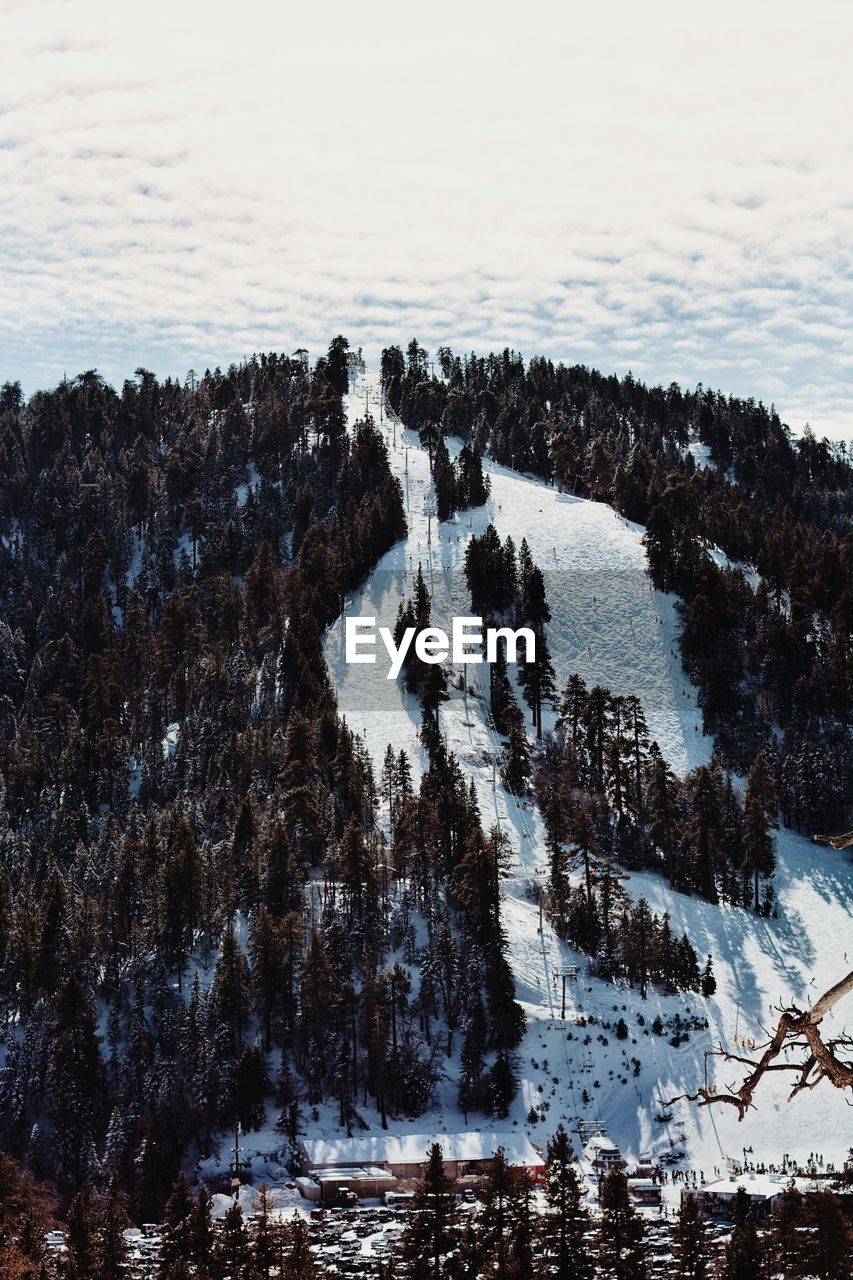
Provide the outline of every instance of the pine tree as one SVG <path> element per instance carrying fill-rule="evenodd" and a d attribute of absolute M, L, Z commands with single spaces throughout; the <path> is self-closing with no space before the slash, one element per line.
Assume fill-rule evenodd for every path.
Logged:
<path fill-rule="evenodd" d="M 650 508 L 643 539 L 649 563 L 649 569 L 655 586 L 662 591 L 670 591 L 675 583 L 675 565 L 676 535 L 668 513 L 663 503 L 658 503 Z"/>
<path fill-rule="evenodd" d="M 295 710 L 289 720 L 286 734 L 284 763 L 278 775 L 278 784 L 281 790 L 281 814 L 286 830 L 293 835 L 297 855 L 308 864 L 315 864 L 320 856 L 322 825 L 317 783 L 319 770 L 315 734 L 307 718 Z"/>
<path fill-rule="evenodd" d="M 543 624 L 532 627 L 535 639 L 535 657 L 530 661 L 521 662 L 518 671 L 518 681 L 531 712 L 537 739 L 542 738 L 542 712 L 545 705 L 553 702 L 555 690 L 555 675 Z"/>
<path fill-rule="evenodd" d="M 584 889 L 588 911 L 592 916 L 593 910 L 593 885 L 598 869 L 598 864 L 601 854 L 592 821 L 586 810 L 578 809 L 570 824 L 570 836 L 576 851 L 575 858 L 582 868 L 584 877 Z"/>
<path fill-rule="evenodd" d="M 548 1144 L 546 1160 L 545 1196 L 547 1209 L 540 1222 L 542 1248 L 549 1265 L 549 1273 L 557 1280 L 591 1280 L 593 1274 L 591 1258 L 583 1237 L 589 1228 L 589 1215 L 583 1200 L 582 1190 L 576 1169 L 576 1159 L 569 1137 L 561 1124 Z"/>
<path fill-rule="evenodd" d="M 413 792 L 411 766 L 406 752 L 401 749 L 397 758 L 396 784 L 399 804 L 403 803 L 412 796 Z"/>
<path fill-rule="evenodd" d="M 768 881 L 772 876 L 775 864 L 774 843 L 771 834 L 771 826 L 776 804 L 775 787 L 766 758 L 762 755 L 758 755 L 752 765 L 747 781 L 744 798 L 744 848 L 743 872 L 745 877 L 753 876 L 753 906 L 756 913 L 762 908 L 761 881 Z"/>
<path fill-rule="evenodd" d="M 677 785 L 675 777 L 654 742 L 650 751 L 646 800 L 650 834 L 662 857 L 665 873 L 672 887 L 678 887 L 682 879 L 677 870 L 675 858 L 677 845 Z"/>
<path fill-rule="evenodd" d="M 507 748 L 501 770 L 502 781 L 515 796 L 524 794 L 527 789 L 531 770 L 530 750 L 524 724 L 524 716 L 514 702 L 505 708 L 503 715 L 504 731 L 507 737 Z"/>
<path fill-rule="evenodd" d="M 213 1274 L 215 1240 L 212 1216 L 212 1198 L 207 1188 L 203 1184 L 198 1193 L 189 1221 L 189 1252 L 192 1265 L 199 1280 L 208 1280 Z"/>
<path fill-rule="evenodd" d="M 192 947 L 195 928 L 199 919 L 202 898 L 203 866 L 195 837 L 187 821 L 181 815 L 173 814 L 168 835 L 166 854 L 161 867 L 158 901 L 167 960 L 175 965 L 180 990 L 182 984 L 186 953 Z"/>
<path fill-rule="evenodd" d="M 630 980 L 638 984 L 641 1000 L 646 998 L 651 969 L 653 962 L 654 934 L 654 919 L 646 899 L 641 897 L 630 915 L 628 928 L 623 939 L 623 945 L 626 950 L 626 967 Z"/>
<path fill-rule="evenodd" d="M 127 1136 L 120 1107 L 114 1107 L 110 1119 L 105 1141 L 104 1156 L 104 1167 L 109 1173 L 117 1176 L 121 1179 L 126 1175 L 128 1151 Z"/>
<path fill-rule="evenodd" d="M 228 926 L 222 938 L 209 997 L 210 1014 L 217 1031 L 221 1028 L 225 1035 L 229 1053 L 234 1056 L 241 1050 L 247 1022 L 250 980 L 248 965 L 232 926 Z"/>
<path fill-rule="evenodd" d="M 508 715 L 517 705 L 509 678 L 506 657 L 506 643 L 502 640 L 497 644 L 495 661 L 489 665 L 490 713 L 495 730 L 498 734 L 506 735 L 508 731 Z"/>
<path fill-rule="evenodd" d="M 279 1231 L 272 1215 L 272 1201 L 266 1184 L 262 1183 L 259 1188 L 254 1212 L 255 1216 L 254 1234 L 252 1244 L 253 1280 L 271 1280 L 280 1250 Z"/>
<path fill-rule="evenodd" d="M 91 1189 L 84 1186 L 73 1198 L 68 1212 L 67 1225 L 67 1247 L 74 1280 L 87 1280 L 98 1275 L 100 1256 L 97 1209 Z"/>
<path fill-rule="evenodd" d="M 506 1275 L 514 1280 L 533 1280 L 534 1272 L 534 1207 L 533 1198 L 534 1190 L 532 1178 L 527 1168 L 516 1172 L 510 1181 L 509 1247 L 506 1260 Z"/>
<path fill-rule="evenodd" d="M 774 1211 L 770 1245 L 772 1271 L 778 1272 L 788 1280 L 798 1280 L 808 1274 L 810 1269 L 809 1248 L 810 1240 L 805 1228 L 805 1218 L 802 1194 L 795 1188 L 790 1186 L 781 1195 Z"/>
<path fill-rule="evenodd" d="M 717 986 L 716 978 L 713 971 L 713 966 L 712 957 L 709 953 L 702 975 L 701 982 L 701 989 L 703 997 L 708 998 L 716 992 Z"/>
<path fill-rule="evenodd" d="M 251 974 L 251 983 L 255 1006 L 263 1028 L 265 1052 L 270 1052 L 272 1045 L 273 1022 L 278 1008 L 279 996 L 284 984 L 284 958 L 281 934 L 274 920 L 265 907 L 261 909 L 255 920 L 250 938 Z"/>
<path fill-rule="evenodd" d="M 673 1277 L 679 1280 L 704 1280 L 708 1272 L 709 1251 L 706 1231 L 700 1215 L 695 1195 L 683 1191 L 677 1221 L 673 1229 L 674 1259 Z"/>
<path fill-rule="evenodd" d="M 397 781 L 398 763 L 392 745 L 389 743 L 386 749 L 381 776 L 381 784 L 383 793 L 388 805 L 390 829 L 393 837 L 395 818 L 395 801 L 397 797 Z"/>
<path fill-rule="evenodd" d="M 511 1102 L 517 1091 L 518 1084 L 512 1060 L 506 1049 L 501 1049 L 496 1055 L 495 1060 L 488 1072 L 484 1087 L 485 1103 L 488 1113 L 500 1119 L 505 1119 L 508 1115 Z"/>
<path fill-rule="evenodd" d="M 763 1249 L 757 1233 L 752 1211 L 748 1209 L 740 1222 L 736 1222 L 725 1250 L 721 1275 L 723 1280 L 763 1280 L 767 1274 Z"/>
<path fill-rule="evenodd" d="M 486 1044 L 486 1031 L 485 1014 L 479 990 L 475 987 L 469 1000 L 465 1030 L 461 1052 L 461 1064 L 458 1103 L 466 1118 L 469 1112 L 480 1108 L 483 1101 L 482 1077 Z"/>
<path fill-rule="evenodd" d="M 219 1269 L 232 1280 L 251 1280 L 252 1256 L 241 1207 L 235 1201 L 225 1213 L 216 1242 L 215 1255 Z"/>
<path fill-rule="evenodd" d="M 718 898 L 716 880 L 719 863 L 722 838 L 722 818 L 716 773 L 711 767 L 701 766 L 692 775 L 692 810 L 688 830 L 689 837 L 693 846 L 695 863 L 695 882 L 701 894 L 710 902 L 716 902 Z"/>
<path fill-rule="evenodd" d="M 339 335 L 330 342 L 326 358 L 325 367 L 325 377 L 340 397 L 346 395 L 349 389 L 349 367 L 348 363 L 349 343 L 345 337 Z"/>
<path fill-rule="evenodd" d="M 61 990 L 57 1002 L 55 1020 L 50 1024 L 49 1111 L 54 1133 L 52 1146 L 55 1171 L 59 1181 L 70 1186 L 79 1185 L 83 1179 L 85 1154 L 90 1144 L 101 1135 L 105 1109 L 104 1074 L 99 1050 L 93 1011 L 89 1000 L 77 979 L 72 977 Z"/>
<path fill-rule="evenodd" d="M 842 1208 L 842 1202 L 830 1192 L 819 1192 L 809 1196 L 809 1208 L 816 1228 L 810 1243 L 808 1269 L 821 1280 L 841 1280 L 850 1275 L 853 1261 L 853 1234 Z"/>
<path fill-rule="evenodd" d="M 174 1185 L 165 1207 L 165 1215 L 161 1235 L 161 1245 L 159 1261 L 159 1275 L 162 1280 L 169 1280 L 176 1268 L 181 1265 L 186 1266 L 192 1257 L 192 1227 L 194 1208 L 193 1197 L 185 1175 L 181 1171 Z"/>
<path fill-rule="evenodd" d="M 456 1236 L 457 1213 L 453 1181 L 445 1174 L 441 1146 L 436 1142 L 430 1149 L 426 1168 L 413 1198 L 411 1214 L 401 1240 L 401 1255 L 406 1263 L 411 1280 L 442 1280 L 445 1273 L 445 1258 L 452 1250 Z"/>
<path fill-rule="evenodd" d="M 129 1223 L 125 1199 L 119 1188 L 115 1178 L 111 1178 L 102 1209 L 100 1228 L 100 1260 L 98 1280 L 121 1280 L 125 1273 L 127 1260 L 127 1248 L 124 1237 L 124 1231 Z"/>
<path fill-rule="evenodd" d="M 600 1274 L 605 1280 L 644 1280 L 647 1274 L 644 1260 L 642 1223 L 630 1202 L 627 1181 L 622 1171 L 613 1170 L 605 1177 L 600 1189 L 602 1215 L 599 1236 L 598 1263 Z"/>
<path fill-rule="evenodd" d="M 282 1274 L 282 1280 L 320 1280 L 322 1273 L 317 1267 L 310 1246 L 310 1239 L 307 1225 L 303 1219 L 297 1218 L 290 1228 L 289 1237 L 289 1245 Z"/>
<path fill-rule="evenodd" d="M 559 919 L 563 917 L 570 891 L 570 876 L 571 854 L 566 847 L 569 837 L 569 823 L 565 804 L 558 777 L 545 779 L 541 773 L 537 781 L 537 794 L 546 834 L 545 842 L 549 857 L 549 880 L 552 908 Z"/>
<path fill-rule="evenodd" d="M 532 661 L 523 663 L 519 666 L 518 679 L 527 703 L 531 711 L 537 739 L 542 738 L 542 711 L 544 704 L 553 702 L 555 691 L 555 675 L 547 643 L 545 627 L 551 616 L 545 594 L 544 578 L 539 568 L 533 565 L 526 542 L 522 541 L 519 618 L 532 629 L 535 637 L 535 655 Z"/>
<path fill-rule="evenodd" d="M 511 1242 L 514 1170 L 508 1165 L 504 1149 L 499 1146 L 490 1164 L 489 1172 L 483 1195 L 483 1205 L 480 1222 L 487 1254 L 490 1258 L 490 1267 L 487 1273 L 504 1278 L 508 1276 Z"/>

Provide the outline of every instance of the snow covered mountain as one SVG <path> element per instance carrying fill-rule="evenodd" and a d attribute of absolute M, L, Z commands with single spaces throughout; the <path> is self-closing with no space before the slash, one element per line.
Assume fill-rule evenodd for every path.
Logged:
<path fill-rule="evenodd" d="M 467 666 L 468 688 L 458 687 L 441 710 L 441 727 L 466 776 L 474 781 L 485 826 L 497 823 L 511 840 L 515 860 L 503 887 L 502 917 L 518 996 L 528 1017 L 528 1030 L 517 1056 L 521 1084 L 509 1120 L 542 1146 L 560 1122 L 575 1132 L 600 1123 L 628 1157 L 677 1151 L 708 1174 L 751 1147 L 754 1162 L 779 1163 L 784 1153 L 804 1163 L 818 1145 L 826 1160 L 840 1161 L 851 1141 L 850 1111 L 843 1097 L 826 1085 L 786 1106 L 784 1083 L 763 1085 L 756 1110 L 740 1125 L 729 1107 L 702 1110 L 683 1101 L 667 1107 L 665 1101 L 708 1080 L 724 1084 L 734 1073 L 707 1054 L 720 1042 L 730 1050 L 760 1040 L 779 1001 L 807 1001 L 837 978 L 842 959 L 853 951 L 853 874 L 847 856 L 819 848 L 783 828 L 777 834 L 778 920 L 676 894 L 658 876 L 633 873 L 624 885 L 634 899 L 644 896 L 655 911 L 669 913 L 675 933 L 686 932 L 700 956 L 713 954 L 718 986 L 714 996 L 647 994 L 587 976 L 587 960 L 557 938 L 538 906 L 547 864 L 542 821 L 532 801 L 511 796 L 497 777 L 500 743 L 490 725 L 482 667 Z M 403 486 L 409 533 L 388 552 L 327 634 L 324 647 L 341 714 L 364 740 L 378 775 L 387 744 L 409 753 L 416 776 L 424 765 L 417 701 L 386 676 L 386 666 L 348 666 L 344 654 L 344 617 L 370 616 L 393 629 L 399 603 L 410 593 L 420 564 L 432 597 L 435 625 L 471 611 L 462 566 L 467 541 L 490 523 L 518 544 L 524 536 L 546 577 L 552 619 L 547 632 L 560 688 L 572 671 L 621 695 L 637 694 L 643 702 L 651 736 L 679 773 L 708 761 L 713 747 L 677 653 L 675 598 L 650 588 L 641 529 L 603 505 L 576 498 L 484 459 L 492 490 L 487 504 L 441 524 L 424 509 L 431 487 L 428 456 L 415 434 L 381 412 L 392 468 Z M 458 1061 L 450 1059 L 432 1125 L 436 1131 L 456 1131 L 466 1123 L 455 1105 Z M 369 372 L 357 379 L 346 402 L 350 424 L 367 409 L 379 417 L 379 376 Z M 561 1019 L 563 972 L 579 974 L 566 980 L 566 1017 Z M 629 1037 L 617 1040 L 614 1028 L 623 1017 Z M 404 1121 L 390 1121 L 392 1128 L 404 1133 Z M 664 1034 L 651 1030 L 657 1016 Z"/>

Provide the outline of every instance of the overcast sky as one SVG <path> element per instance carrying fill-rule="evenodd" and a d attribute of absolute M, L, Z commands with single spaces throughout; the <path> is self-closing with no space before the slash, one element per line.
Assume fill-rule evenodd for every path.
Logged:
<path fill-rule="evenodd" d="M 373 354 L 389 340 L 482 349 L 505 345 L 657 381 L 698 382 L 773 402 L 791 426 L 853 437 L 853 6 L 844 0 L 742 0 L 698 6 L 661 0 L 438 4 L 167 0 L 0 0 L 0 379 L 18 378 L 28 391 L 93 366 L 118 385 L 140 363 L 164 375 L 221 364 L 260 349 L 320 351 L 338 331 Z"/>

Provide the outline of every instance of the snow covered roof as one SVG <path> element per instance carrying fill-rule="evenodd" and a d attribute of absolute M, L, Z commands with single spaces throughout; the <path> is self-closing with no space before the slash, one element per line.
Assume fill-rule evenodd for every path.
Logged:
<path fill-rule="evenodd" d="M 301 1144 L 310 1167 L 391 1164 L 419 1164 L 427 1161 L 430 1148 L 436 1143 L 440 1144 L 444 1158 L 449 1161 L 473 1161 L 493 1159 L 498 1147 L 503 1148 L 508 1163 L 513 1166 L 540 1167 L 545 1162 L 523 1133 L 480 1132 L 474 1130 L 459 1134 L 374 1135 L 352 1139 L 306 1139 Z"/>
<path fill-rule="evenodd" d="M 347 1180 L 362 1180 L 379 1181 L 391 1183 L 396 1182 L 396 1178 L 386 1169 L 374 1167 L 337 1167 L 331 1168 L 315 1168 L 313 1175 L 314 1180 L 319 1183 L 330 1181 Z"/>
<path fill-rule="evenodd" d="M 595 1135 L 589 1140 L 584 1151 L 589 1152 L 596 1151 L 614 1153 L 618 1154 L 619 1148 L 606 1135 Z"/>
<path fill-rule="evenodd" d="M 750 1197 L 757 1197 L 768 1199 L 780 1195 L 785 1189 L 786 1183 L 762 1175 L 747 1175 L 738 1179 L 722 1179 L 716 1182 L 705 1185 L 701 1190 L 703 1194 L 711 1194 L 723 1197 L 735 1197 L 739 1189 L 743 1188 Z"/>

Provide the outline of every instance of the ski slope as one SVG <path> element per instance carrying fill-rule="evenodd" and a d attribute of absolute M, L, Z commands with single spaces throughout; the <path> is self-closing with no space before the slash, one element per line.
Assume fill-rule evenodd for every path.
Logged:
<path fill-rule="evenodd" d="M 853 1114 L 841 1095 L 826 1084 L 788 1106 L 780 1076 L 760 1091 L 760 1107 L 740 1125 L 730 1107 L 702 1110 L 683 1102 L 665 1110 L 660 1102 L 709 1080 L 732 1083 L 735 1073 L 705 1053 L 717 1044 L 760 1038 L 779 1000 L 808 1001 L 839 977 L 845 952 L 853 956 L 853 879 L 849 857 L 817 848 L 788 831 L 778 833 L 780 919 L 768 920 L 673 893 L 658 876 L 634 874 L 625 884 L 632 896 L 645 895 L 656 912 L 669 911 L 675 932 L 687 932 L 699 955 L 712 952 L 719 989 L 713 998 L 651 994 L 643 1002 L 635 991 L 586 977 L 586 961 L 541 924 L 538 899 L 546 868 L 543 826 L 534 805 L 509 795 L 495 775 L 499 745 L 487 721 L 485 667 L 467 666 L 468 680 L 441 709 L 442 730 L 468 778 L 474 779 L 485 828 L 497 822 L 511 839 L 515 862 L 504 886 L 503 919 L 509 940 L 509 958 L 530 1026 L 517 1056 L 521 1083 L 511 1117 L 541 1147 L 559 1123 L 600 1122 L 627 1156 L 685 1150 L 687 1164 L 710 1175 L 751 1145 L 751 1162 L 780 1163 L 783 1152 L 803 1163 L 814 1149 L 838 1165 L 853 1140 Z M 400 601 L 410 595 L 419 563 L 432 593 L 434 624 L 448 626 L 451 615 L 471 613 L 462 569 L 466 542 L 490 523 L 519 546 L 524 537 L 544 574 L 552 619 L 547 632 L 560 688 L 572 671 L 619 694 L 641 696 L 652 738 L 679 773 L 709 760 L 714 742 L 703 734 L 694 692 L 679 666 L 674 598 L 650 589 L 640 528 L 605 506 L 574 497 L 484 460 L 492 492 L 486 505 L 440 525 L 432 518 L 430 541 L 424 503 L 430 489 L 428 457 L 414 434 L 382 414 L 393 469 L 403 485 L 409 532 L 381 561 L 362 589 L 348 601 L 345 616 L 369 616 L 392 628 Z M 416 781 L 426 761 L 418 740 L 418 702 L 386 678 L 387 664 L 380 646 L 376 666 L 345 663 L 343 617 L 326 633 L 325 654 L 342 714 L 364 741 L 378 774 L 387 744 L 409 753 Z M 449 1059 L 432 1127 L 453 1132 L 465 1123 L 455 1106 L 457 1062 Z M 349 421 L 379 409 L 379 375 L 368 373 L 357 380 L 347 401 Z M 657 1013 L 668 1026 L 676 1015 L 709 1021 L 677 1048 L 648 1030 Z M 568 983 L 566 1022 L 560 1018 L 561 970 L 578 964 L 581 977 Z M 619 1042 L 610 1028 L 622 1016 L 630 1028 L 629 1040 Z M 528 1123 L 530 1107 L 541 1109 L 539 1121 Z M 399 1133 L 413 1125 L 391 1121 Z"/>

